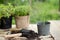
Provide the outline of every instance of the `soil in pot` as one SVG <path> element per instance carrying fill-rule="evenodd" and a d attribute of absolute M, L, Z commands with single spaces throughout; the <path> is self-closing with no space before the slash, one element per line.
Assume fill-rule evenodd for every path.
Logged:
<path fill-rule="evenodd" d="M 15 18 L 16 24 L 16 28 L 23 29 L 23 28 L 26 29 L 29 25 L 29 16 L 16 16 Z"/>
<path fill-rule="evenodd" d="M 12 25 L 12 16 L 8 17 L 10 18 L 4 17 L 2 17 L 1 20 L 1 24 L 0 29 L 10 29 Z"/>

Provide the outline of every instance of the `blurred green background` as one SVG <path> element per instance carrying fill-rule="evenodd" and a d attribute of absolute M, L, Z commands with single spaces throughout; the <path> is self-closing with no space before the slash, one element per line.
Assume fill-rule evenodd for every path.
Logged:
<path fill-rule="evenodd" d="M 53 20 L 60 20 L 59 7 L 59 0 L 0 0 L 0 4 L 5 4 L 10 3 L 15 6 L 16 4 L 16 6 L 23 5 L 31 5 L 32 9 L 30 13 L 30 23 L 36 23 L 40 21 L 44 21 Z M 15 24 L 15 21 L 13 17 L 12 23 Z"/>

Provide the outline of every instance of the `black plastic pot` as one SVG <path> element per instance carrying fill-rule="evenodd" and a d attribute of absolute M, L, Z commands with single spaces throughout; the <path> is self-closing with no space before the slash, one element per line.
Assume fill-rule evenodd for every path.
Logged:
<path fill-rule="evenodd" d="M 1 18 L 0 20 L 0 28 L 1 26 Z"/>
<path fill-rule="evenodd" d="M 2 17 L 1 20 L 1 24 L 0 29 L 10 29 L 12 26 L 12 16 L 8 17 L 10 18 L 4 17 Z"/>
<path fill-rule="evenodd" d="M 40 22 L 37 24 L 38 29 L 38 33 L 41 37 L 42 36 L 50 35 L 50 22 Z"/>

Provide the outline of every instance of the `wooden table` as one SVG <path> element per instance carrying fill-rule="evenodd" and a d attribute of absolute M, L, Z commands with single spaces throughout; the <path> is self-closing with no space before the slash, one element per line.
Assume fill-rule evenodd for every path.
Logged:
<path fill-rule="evenodd" d="M 49 22 L 51 22 L 51 23 L 50 27 L 51 25 L 50 30 L 51 34 L 54 36 L 55 40 L 60 40 L 60 20 L 56 21 L 54 20 Z M 30 24 L 28 28 L 26 29 L 33 30 L 36 32 L 37 32 L 37 24 Z M 50 38 L 43 38 L 45 39 L 41 39 L 44 40 L 53 40 Z M 11 28 L 15 28 L 16 25 L 12 25 L 13 27 Z M 0 39 L 4 39 L 5 38 L 1 38 L 0 36 Z"/>

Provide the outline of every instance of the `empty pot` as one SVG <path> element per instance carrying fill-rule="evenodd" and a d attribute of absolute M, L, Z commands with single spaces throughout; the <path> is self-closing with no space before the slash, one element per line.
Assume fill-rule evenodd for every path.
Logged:
<path fill-rule="evenodd" d="M 45 36 L 50 34 L 50 22 L 40 22 L 37 24 L 38 30 L 38 34 L 41 36 Z"/>

